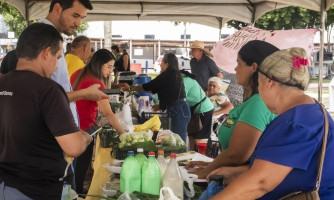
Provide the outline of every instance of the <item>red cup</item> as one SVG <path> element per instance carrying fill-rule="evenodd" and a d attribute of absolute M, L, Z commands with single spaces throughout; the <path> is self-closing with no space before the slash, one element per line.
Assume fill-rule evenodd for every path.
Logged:
<path fill-rule="evenodd" d="M 206 151 L 207 143 L 199 143 L 195 144 L 197 145 L 198 152 L 201 154 L 205 155 L 206 153 Z"/>

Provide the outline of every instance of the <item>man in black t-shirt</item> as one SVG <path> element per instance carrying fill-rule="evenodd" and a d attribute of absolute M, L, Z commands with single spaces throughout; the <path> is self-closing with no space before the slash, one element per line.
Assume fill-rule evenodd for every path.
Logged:
<path fill-rule="evenodd" d="M 62 37 L 53 26 L 40 23 L 35 23 L 26 28 L 19 37 L 16 50 L 18 61 L 16 70 L 3 75 L 0 79 L 0 199 L 30 199 L 57 200 L 61 199 L 63 188 L 67 181 L 72 179 L 71 172 L 64 177 L 66 165 L 66 156 L 77 157 L 85 150 L 88 144 L 92 141 L 92 137 L 87 133 L 79 130 L 75 123 L 69 106 L 69 102 L 65 92 L 61 86 L 49 78 L 57 67 L 57 61 L 62 55 Z"/>

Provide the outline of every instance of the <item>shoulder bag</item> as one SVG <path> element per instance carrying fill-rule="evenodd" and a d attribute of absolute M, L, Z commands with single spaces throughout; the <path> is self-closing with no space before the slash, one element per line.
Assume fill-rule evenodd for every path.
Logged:
<path fill-rule="evenodd" d="M 318 194 L 320 186 L 322 172 L 325 154 L 327 141 L 328 133 L 328 119 L 327 114 L 323 106 L 324 105 L 319 104 L 324 115 L 324 124 L 325 124 L 323 140 L 322 144 L 322 148 L 320 154 L 320 158 L 318 164 L 318 171 L 315 188 L 311 191 L 307 192 L 300 191 L 289 194 L 279 199 L 280 200 L 320 200 L 319 194 Z"/>
<path fill-rule="evenodd" d="M 191 118 L 188 124 L 187 131 L 189 134 L 197 132 L 203 129 L 202 123 L 200 117 L 201 113 L 195 114 L 194 112 L 198 105 L 200 105 L 200 108 L 198 109 L 201 109 L 201 105 L 204 100 L 205 100 L 206 96 L 204 98 L 200 100 L 201 101 L 195 104 L 195 105 L 190 107 L 191 114 Z M 200 87 L 200 98 L 202 98 L 202 92 Z"/>

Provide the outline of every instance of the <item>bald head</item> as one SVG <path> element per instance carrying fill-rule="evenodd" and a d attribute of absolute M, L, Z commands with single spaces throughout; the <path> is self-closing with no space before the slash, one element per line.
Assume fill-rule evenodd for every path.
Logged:
<path fill-rule="evenodd" d="M 90 57 L 91 53 L 91 42 L 89 38 L 85 36 L 78 36 L 73 40 L 71 45 L 71 49 L 70 53 L 75 55 L 79 57 L 82 61 L 86 62 L 89 57 Z"/>

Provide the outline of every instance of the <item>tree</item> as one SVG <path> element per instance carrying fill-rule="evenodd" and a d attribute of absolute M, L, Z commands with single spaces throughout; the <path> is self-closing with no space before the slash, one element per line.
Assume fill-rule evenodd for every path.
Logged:
<path fill-rule="evenodd" d="M 6 3 L 0 1 L 0 13 L 4 18 L 4 20 L 6 24 L 9 28 L 9 31 L 13 31 L 15 34 L 15 38 L 16 36 L 17 38 L 27 25 L 25 20 L 24 18 L 18 10 L 14 7 Z"/>
<path fill-rule="evenodd" d="M 6 24 L 9 28 L 9 31 L 13 31 L 15 33 L 15 37 L 18 38 L 21 33 L 27 26 L 26 20 L 24 18 L 20 12 L 14 7 L 4 2 L 0 1 L 0 15 L 2 15 Z M 74 35 L 77 35 L 77 33 L 81 33 L 88 29 L 89 26 L 87 22 L 83 22 L 85 23 L 81 23 L 80 27 L 77 30 Z M 31 23 L 39 22 L 38 21 L 38 20 L 32 20 Z"/>
<path fill-rule="evenodd" d="M 262 16 L 255 22 L 254 26 L 266 30 L 272 30 L 293 29 L 310 28 L 314 28 L 315 26 L 320 24 L 320 13 L 315 11 L 305 9 L 305 8 L 296 7 L 290 6 L 292 7 L 287 7 L 279 9 L 274 10 L 267 13 Z M 234 27 L 239 30 L 243 27 L 248 26 L 249 24 L 233 20 L 228 22 L 228 26 Z"/>
<path fill-rule="evenodd" d="M 266 30 L 274 30 L 291 29 L 314 28 L 320 28 L 320 13 L 318 12 L 299 7 L 295 7 L 291 6 L 292 7 L 287 7 L 279 9 L 274 10 L 263 15 L 255 22 L 254 26 Z M 325 29 L 327 32 L 328 50 L 330 50 L 330 35 L 333 28 L 334 20 L 334 5 L 327 12 L 327 18 L 325 24 Z M 240 28 L 250 25 L 245 23 L 233 20 L 228 22 L 228 26 L 233 27 L 239 30 Z"/>

